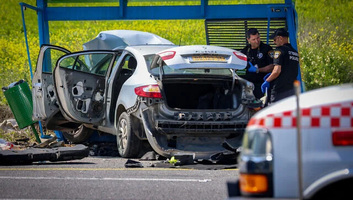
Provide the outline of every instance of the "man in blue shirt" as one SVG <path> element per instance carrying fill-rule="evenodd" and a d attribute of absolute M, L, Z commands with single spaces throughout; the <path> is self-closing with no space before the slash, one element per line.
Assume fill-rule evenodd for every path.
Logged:
<path fill-rule="evenodd" d="M 266 44 L 261 41 L 259 31 L 255 28 L 249 28 L 247 34 L 247 38 L 248 44 L 245 48 L 240 51 L 247 56 L 248 60 L 248 64 L 246 74 L 242 77 L 249 81 L 253 83 L 255 87 L 253 92 L 255 97 L 259 99 L 264 96 L 261 90 L 261 86 L 264 77 L 267 73 L 272 71 L 273 67 L 272 63 L 274 58 L 272 57 L 273 53 L 272 47 Z"/>

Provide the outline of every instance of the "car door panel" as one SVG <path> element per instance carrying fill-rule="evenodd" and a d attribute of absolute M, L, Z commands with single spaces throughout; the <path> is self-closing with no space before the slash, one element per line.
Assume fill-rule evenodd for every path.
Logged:
<path fill-rule="evenodd" d="M 55 90 L 58 96 L 58 99 L 61 111 L 66 119 L 70 121 L 91 124 L 97 124 L 105 117 L 105 93 L 106 77 L 105 75 L 113 63 L 115 52 L 98 51 L 100 52 L 83 52 L 72 54 L 65 56 L 59 60 L 54 70 L 54 78 Z M 91 61 L 95 59 L 99 61 Z"/>
<path fill-rule="evenodd" d="M 43 45 L 40 50 L 38 57 L 36 69 L 32 79 L 32 90 L 33 110 L 33 114 L 32 116 L 33 120 L 49 120 L 50 116 L 59 111 L 59 107 L 56 100 L 52 75 L 52 69 L 54 69 L 57 59 L 66 54 L 71 53 L 66 49 L 61 47 L 50 45 Z"/>

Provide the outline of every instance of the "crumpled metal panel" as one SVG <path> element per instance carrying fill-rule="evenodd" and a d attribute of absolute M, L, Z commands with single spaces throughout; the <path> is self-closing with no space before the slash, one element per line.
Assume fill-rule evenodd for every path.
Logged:
<path fill-rule="evenodd" d="M 157 35 L 151 33 L 138 31 L 128 30 L 111 30 L 107 31 L 103 31 L 98 34 L 96 38 L 82 45 L 84 50 L 112 50 L 118 47 L 122 47 L 123 48 L 127 46 L 140 45 L 156 45 L 154 44 L 163 45 L 173 45 L 172 42 Z"/>

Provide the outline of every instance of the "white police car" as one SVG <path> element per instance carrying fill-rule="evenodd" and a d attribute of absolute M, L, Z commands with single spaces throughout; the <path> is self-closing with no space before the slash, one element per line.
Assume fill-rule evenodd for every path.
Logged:
<path fill-rule="evenodd" d="M 234 186 L 229 185 L 229 193 L 238 196 L 234 199 L 243 199 L 261 197 L 280 199 L 353 199 L 353 175 L 353 84 L 344 84 L 346 85 L 335 86 L 314 90 L 301 94 L 299 98 L 299 110 L 296 103 L 296 97 L 289 97 L 255 114 L 250 120 L 243 138 L 242 151 L 239 157 L 239 178 Z M 297 144 L 298 138 L 302 139 Z"/>

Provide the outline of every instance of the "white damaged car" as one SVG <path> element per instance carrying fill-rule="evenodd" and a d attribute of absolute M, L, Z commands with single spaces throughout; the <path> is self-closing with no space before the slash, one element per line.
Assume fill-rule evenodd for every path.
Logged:
<path fill-rule="evenodd" d="M 240 52 L 227 48 L 203 45 L 187 46 L 177 46 L 167 40 L 153 34 L 138 31 L 116 30 L 102 32 L 93 40 L 84 45 L 85 51 L 71 53 L 60 47 L 48 45 L 43 46 L 39 55 L 37 68 L 32 82 L 33 92 L 33 119 L 45 122 L 46 128 L 54 130 L 62 130 L 66 138 L 74 142 L 82 142 L 89 137 L 90 133 L 94 130 L 116 135 L 119 152 L 122 157 L 135 157 L 139 155 L 143 142 L 147 143 L 159 154 L 166 157 L 177 155 L 192 155 L 194 159 L 212 159 L 221 154 L 235 154 L 236 150 L 241 144 L 242 135 L 249 120 L 253 113 L 252 108 L 261 106 L 261 102 L 257 101 L 253 95 L 253 84 L 239 77 L 235 72 L 246 67 L 247 57 Z"/>

